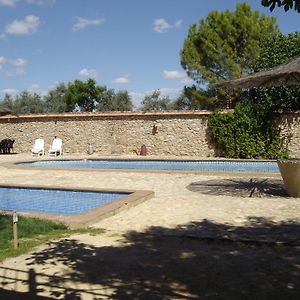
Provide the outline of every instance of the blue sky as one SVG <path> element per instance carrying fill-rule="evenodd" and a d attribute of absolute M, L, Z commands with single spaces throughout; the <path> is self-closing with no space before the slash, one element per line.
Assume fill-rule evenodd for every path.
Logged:
<path fill-rule="evenodd" d="M 6 93 L 15 94 L 25 90 L 45 93 L 60 82 L 67 83 L 76 79 L 85 80 L 89 77 L 93 78 L 100 84 L 116 90 L 127 89 L 134 101 L 136 107 L 145 94 L 158 89 L 164 94 L 173 96 L 179 93 L 183 86 L 192 84 L 181 67 L 179 54 L 190 25 L 205 17 L 213 10 L 234 10 L 237 3 L 244 2 L 231 0 L 153 0 L 149 1 L 143 0 L 0 0 L 0 98 Z M 281 30 L 284 34 L 300 30 L 300 15 L 294 11 L 285 12 L 280 8 L 271 13 L 267 8 L 260 6 L 260 0 L 247 1 L 253 8 L 266 14 L 276 16 Z"/>

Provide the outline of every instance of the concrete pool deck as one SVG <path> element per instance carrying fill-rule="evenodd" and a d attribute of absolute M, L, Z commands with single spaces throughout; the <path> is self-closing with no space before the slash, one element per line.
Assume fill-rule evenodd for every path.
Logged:
<path fill-rule="evenodd" d="M 200 238 L 210 238 L 226 228 L 229 233 L 235 228 L 250 228 L 256 222 L 258 227 L 268 223 L 275 226 L 290 222 L 300 224 L 300 199 L 285 197 L 240 197 L 225 195 L 210 195 L 192 192 L 186 188 L 191 183 L 209 179 L 227 178 L 231 175 L 210 175 L 197 173 L 113 171 L 108 171 L 52 170 L 8 168 L 1 163 L 32 160 L 32 155 L 0 155 L 0 185 L 10 184 L 35 185 L 49 187 L 53 186 L 87 188 L 133 190 L 151 190 L 155 192 L 154 197 L 136 206 L 93 224 L 92 226 L 106 229 L 105 234 L 97 236 L 82 235 L 72 236 L 66 240 L 53 242 L 39 247 L 29 254 L 6 260 L 0 265 L 0 288 L 4 291 L 27 292 L 29 287 L 27 280 L 33 268 L 36 275 L 36 284 L 41 290 L 38 294 L 50 297 L 57 293 L 57 299 L 62 299 L 67 290 L 81 295 L 82 299 L 199 299 L 199 291 L 195 288 L 193 280 L 201 280 L 193 272 L 193 264 L 189 266 L 192 271 L 186 270 L 185 278 L 170 276 L 175 272 L 183 272 L 167 262 L 178 249 L 182 250 L 176 260 L 192 260 L 198 248 L 197 241 L 191 240 L 188 248 L 184 241 L 179 241 L 180 237 Z M 165 271 L 153 270 L 152 274 L 143 271 L 146 267 L 141 266 L 143 259 L 151 270 L 156 261 L 164 266 Z M 156 257 L 148 248 L 150 243 L 160 254 L 162 258 Z M 54 287 L 46 283 L 52 280 L 55 282 L 59 281 L 61 287 Z M 75 159 L 83 156 L 63 155 L 62 158 Z M 26 281 L 18 281 L 14 279 L 16 273 Z M 158 272 L 159 282 L 152 276 L 153 272 Z M 12 278 L 3 285 L 4 276 Z M 226 299 L 241 299 L 235 298 L 229 293 Z M 217 250 L 207 249 L 206 254 Z M 154 285 L 147 284 L 148 281 L 155 281 Z M 120 261 L 122 255 L 127 263 Z M 172 278 L 172 282 L 168 282 L 168 276 Z M 159 293 L 155 295 L 155 285 Z M 104 262 L 100 256 L 106 257 Z M 253 264 L 249 257 L 249 265 Z M 241 179 L 247 175 L 240 175 Z M 163 253 L 169 254 L 165 258 Z M 132 276 L 130 272 L 138 275 Z M 251 240 L 256 239 L 251 235 Z M 130 249 L 127 253 L 124 249 Z M 119 264 L 118 270 L 115 264 Z M 231 251 L 242 251 L 236 249 Z"/>

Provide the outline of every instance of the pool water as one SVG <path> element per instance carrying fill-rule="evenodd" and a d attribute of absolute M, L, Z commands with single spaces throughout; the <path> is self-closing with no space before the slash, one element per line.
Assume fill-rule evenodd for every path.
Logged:
<path fill-rule="evenodd" d="M 54 189 L 30 188 L 8 187 L 0 187 L 0 210 L 10 210 L 22 212 L 32 212 L 49 213 L 67 215 L 79 214 L 107 203 L 116 200 L 125 195 L 130 193 L 101 192 Z"/>
<path fill-rule="evenodd" d="M 28 165 L 36 167 L 59 168 L 73 168 L 96 169 L 123 169 L 146 170 L 175 170 L 198 171 L 212 171 L 235 172 L 255 172 L 278 173 L 279 169 L 276 161 L 251 161 L 229 160 L 127 160 L 91 159 L 86 160 L 61 160 L 41 161 L 20 163 L 23 165 Z"/>

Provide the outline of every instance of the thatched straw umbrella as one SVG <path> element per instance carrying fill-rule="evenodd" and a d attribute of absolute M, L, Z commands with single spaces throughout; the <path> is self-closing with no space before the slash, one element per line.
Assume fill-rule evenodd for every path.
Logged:
<path fill-rule="evenodd" d="M 254 87 L 284 86 L 300 85 L 300 57 L 298 57 L 293 59 L 289 62 L 265 71 L 258 72 L 246 77 L 233 80 L 225 81 L 224 82 L 212 85 L 212 87 L 217 88 L 233 88 L 238 89 Z M 289 195 L 293 197 L 300 197 L 300 159 L 289 159 L 285 160 L 278 160 L 278 164 L 284 183 Z"/>
<path fill-rule="evenodd" d="M 213 88 L 229 88 L 240 89 L 254 87 L 282 86 L 287 86 L 300 84 L 300 57 L 298 57 L 293 59 L 289 62 L 278 66 L 268 70 L 255 73 L 246 77 L 226 81 L 212 85 Z"/>

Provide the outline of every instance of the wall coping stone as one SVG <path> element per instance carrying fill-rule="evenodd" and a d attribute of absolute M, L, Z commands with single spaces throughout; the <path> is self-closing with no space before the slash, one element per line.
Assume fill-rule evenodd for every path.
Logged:
<path fill-rule="evenodd" d="M 155 117 L 159 118 L 170 117 L 168 118 L 177 117 L 198 117 L 208 116 L 214 113 L 212 111 L 204 110 L 190 110 L 186 111 L 161 111 L 157 112 L 151 111 L 143 112 L 137 111 L 139 112 L 126 111 L 122 112 L 118 111 L 110 112 L 80 112 L 60 113 L 52 114 L 54 113 L 34 114 L 12 114 L 0 116 L 0 121 L 20 120 L 33 121 L 40 121 L 48 119 L 82 119 L 82 120 L 91 118 L 94 119 L 103 119 L 110 118 L 114 119 L 123 118 L 132 118 Z M 297 117 L 300 116 L 300 111 L 288 111 L 278 113 L 283 116 L 286 115 L 293 115 Z M 220 112 L 223 113 L 233 112 L 235 110 L 227 109 Z"/>
<path fill-rule="evenodd" d="M 150 116 L 155 117 L 173 117 L 178 116 L 178 117 L 182 116 L 186 117 L 199 116 L 207 116 L 212 114 L 212 111 L 202 110 L 191 110 L 187 111 L 173 111 L 151 112 L 135 112 L 129 111 L 119 112 L 87 112 L 65 113 L 59 113 L 55 114 L 51 113 L 39 114 L 12 114 L 8 115 L 0 116 L 0 121 L 3 120 L 22 119 L 33 120 L 37 121 L 37 120 L 58 118 L 61 119 L 67 118 L 68 119 L 78 119 L 99 118 L 99 119 L 104 118 L 121 118 Z"/>

